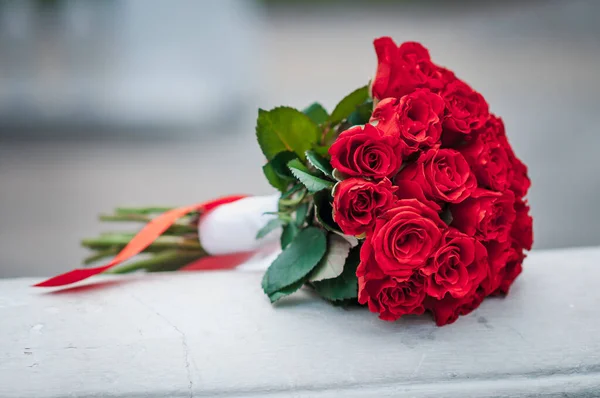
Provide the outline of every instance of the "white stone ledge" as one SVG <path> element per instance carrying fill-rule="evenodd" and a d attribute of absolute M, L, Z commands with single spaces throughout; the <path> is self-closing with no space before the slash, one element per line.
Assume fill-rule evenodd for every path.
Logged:
<path fill-rule="evenodd" d="M 306 290 L 272 307 L 260 289 L 261 272 L 209 272 L 96 278 L 102 288 L 77 287 L 57 293 L 28 287 L 37 279 L 0 280 L 0 398 L 100 397 L 388 397 L 487 397 L 572 396 L 591 397 L 600 395 L 600 288 L 600 248 L 532 252 L 526 261 L 524 274 L 517 280 L 508 299 L 487 299 L 477 311 L 447 327 L 437 328 L 427 316 L 410 318 L 392 324 L 381 321 L 364 309 L 344 309 L 328 305 Z"/>

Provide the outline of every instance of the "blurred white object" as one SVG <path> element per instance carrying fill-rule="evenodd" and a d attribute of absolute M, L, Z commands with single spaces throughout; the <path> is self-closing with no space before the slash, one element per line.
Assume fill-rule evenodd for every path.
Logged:
<path fill-rule="evenodd" d="M 255 74 L 253 57 L 259 20 L 255 2 L 237 0 L 203 1 L 185 0 L 125 0 L 117 1 L 0 1 L 0 120 L 4 123 L 31 126 L 75 125 L 140 127 L 147 126 L 187 126 L 210 122 L 226 116 L 231 117 L 252 93 Z"/>
<path fill-rule="evenodd" d="M 242 199 L 218 207 L 202 217 L 198 227 L 201 245 L 209 254 L 218 255 L 252 251 L 264 249 L 271 253 L 278 248 L 274 243 L 278 242 L 281 234 L 281 228 L 275 229 L 260 240 L 256 239 L 258 231 L 277 216 L 271 214 L 264 214 L 278 211 L 279 194 L 265 196 L 255 196 Z"/>

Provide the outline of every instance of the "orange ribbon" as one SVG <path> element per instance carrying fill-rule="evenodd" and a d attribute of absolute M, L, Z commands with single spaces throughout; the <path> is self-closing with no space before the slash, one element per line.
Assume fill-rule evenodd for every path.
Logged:
<path fill-rule="evenodd" d="M 207 212 L 221 205 L 233 202 L 246 197 L 243 195 L 233 195 L 194 205 L 173 209 L 162 214 L 152 220 L 116 255 L 114 259 L 107 264 L 103 266 L 92 268 L 83 268 L 77 269 L 58 275 L 39 283 L 33 286 L 40 287 L 52 287 L 68 285 L 88 278 L 101 273 L 127 260 L 140 253 L 152 243 L 174 223 L 178 219 L 193 211 Z"/>

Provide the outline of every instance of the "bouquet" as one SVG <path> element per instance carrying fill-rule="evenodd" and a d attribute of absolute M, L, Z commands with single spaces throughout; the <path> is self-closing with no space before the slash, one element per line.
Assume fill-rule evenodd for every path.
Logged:
<path fill-rule="evenodd" d="M 116 254 L 115 258 L 103 267 L 78 269 L 43 282 L 39 286 L 56 286 L 78 281 L 100 272 L 161 271 L 234 267 L 257 256 L 275 255 L 262 280 L 262 288 L 272 303 L 306 286 L 324 299 L 339 304 L 354 303 L 365 306 L 384 320 L 393 321 L 405 315 L 431 312 L 438 326 L 448 324 L 476 309 L 487 296 L 507 294 L 513 281 L 521 273 L 525 252 L 532 247 L 532 220 L 525 197 L 530 185 L 526 166 L 517 158 L 508 141 L 502 120 L 491 113 L 483 96 L 449 70 L 432 62 L 428 50 L 414 41 L 398 45 L 389 36 L 374 40 L 378 65 L 371 83 L 350 93 L 329 113 L 317 102 L 301 111 L 287 106 L 257 113 L 256 139 L 267 160 L 263 174 L 279 194 L 265 197 L 232 196 L 182 208 L 119 209 L 102 220 L 143 222 L 147 225 L 137 234 L 108 234 L 82 242 L 95 253 L 85 261 L 91 263 Z M 146 259 L 111 268 L 140 253 L 146 253 Z"/>

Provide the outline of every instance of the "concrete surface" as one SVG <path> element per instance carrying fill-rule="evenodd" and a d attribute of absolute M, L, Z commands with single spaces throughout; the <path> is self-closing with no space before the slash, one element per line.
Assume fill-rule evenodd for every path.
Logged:
<path fill-rule="evenodd" d="M 600 324 L 597 320 L 600 291 L 597 287 L 600 248 L 534 251 L 526 261 L 524 274 L 517 280 L 508 298 L 487 299 L 477 311 L 446 327 L 438 328 L 428 316 L 414 317 L 394 323 L 382 322 L 364 308 L 345 309 L 331 306 L 304 290 L 272 307 L 260 288 L 261 273 L 236 271 L 141 275 L 118 278 L 96 278 L 92 284 L 55 292 L 29 287 L 40 279 L 27 278 L 0 280 L 0 398 L 114 397 L 437 397 L 597 397 L 600 393 Z"/>

